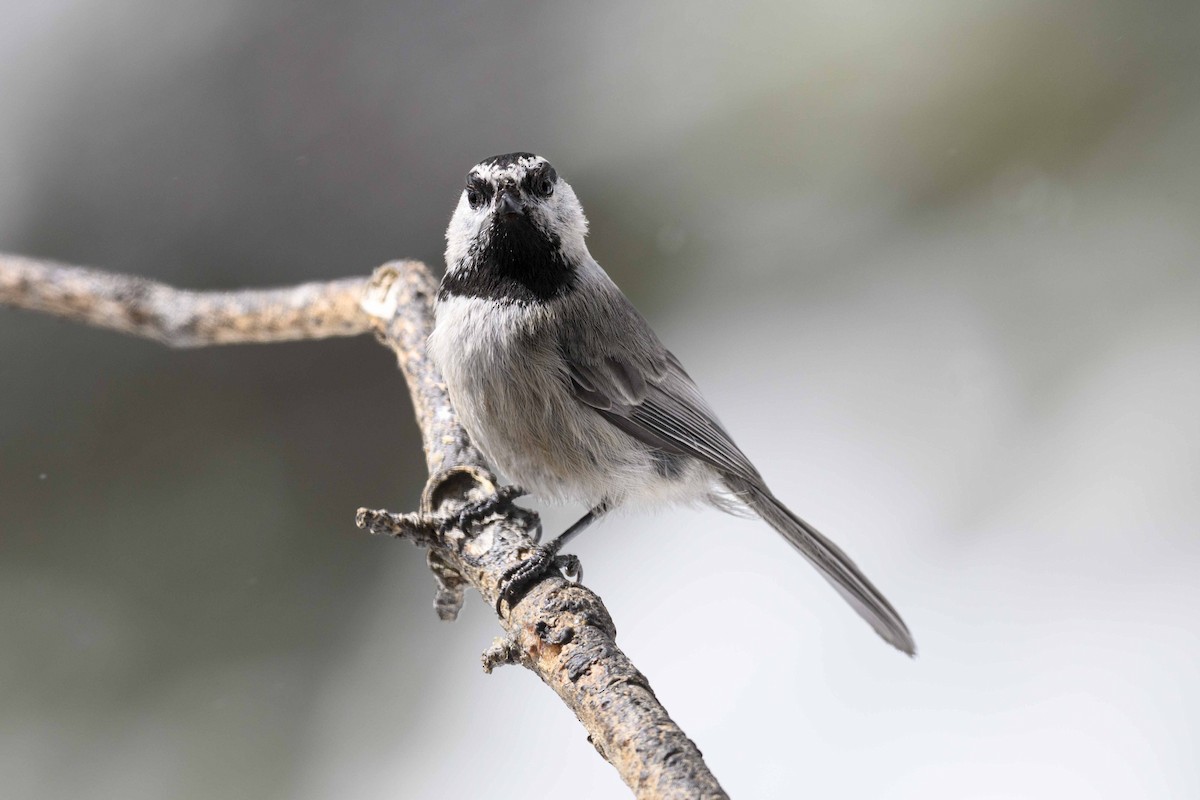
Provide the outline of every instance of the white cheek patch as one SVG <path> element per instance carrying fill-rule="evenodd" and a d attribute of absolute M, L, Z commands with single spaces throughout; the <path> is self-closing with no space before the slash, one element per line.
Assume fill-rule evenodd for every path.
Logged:
<path fill-rule="evenodd" d="M 476 210 L 471 208 L 463 191 L 446 231 L 446 246 L 445 256 L 447 268 L 452 269 L 466 256 L 471 244 L 481 236 L 486 234 L 486 223 L 489 213 L 486 207 Z"/>

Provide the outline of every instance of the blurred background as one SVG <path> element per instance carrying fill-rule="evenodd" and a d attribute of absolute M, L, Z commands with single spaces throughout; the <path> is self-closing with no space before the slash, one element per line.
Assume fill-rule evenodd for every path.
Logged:
<path fill-rule="evenodd" d="M 779 495 L 848 550 L 904 614 L 921 648 L 914 662 L 888 649 L 766 525 L 695 510 L 608 521 L 573 547 L 616 619 L 622 643 L 733 797 L 1016 798 L 1200 797 L 1200 534 L 1200 6 L 1190 2 L 814 2 L 538 4 L 95 0 L 5 0 L 0 18 L 0 249 L 132 273 L 191 288 L 243 288 L 364 274 L 391 257 L 421 257 L 440 269 L 443 231 L 467 170 L 484 156 L 521 149 L 545 154 L 573 184 L 592 220 L 592 252 L 661 331 Z M 500 629 L 473 595 L 456 625 L 438 623 L 423 552 L 354 529 L 356 506 L 415 507 L 424 475 L 415 427 L 394 358 L 370 339 L 173 352 L 144 341 L 0 308 L 0 775 L 9 798 L 620 798 L 628 793 L 559 700 L 520 668 L 484 676 L 477 657 Z M 551 510 L 545 527 L 557 531 L 581 511 Z"/>

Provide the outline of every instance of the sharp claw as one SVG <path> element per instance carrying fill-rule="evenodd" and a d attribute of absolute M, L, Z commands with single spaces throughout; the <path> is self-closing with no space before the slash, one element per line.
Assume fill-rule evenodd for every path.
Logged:
<path fill-rule="evenodd" d="M 502 603 L 508 603 L 509 607 L 513 607 L 529 586 L 553 566 L 555 561 L 554 554 L 545 546 L 537 545 L 525 559 L 509 568 L 501 578 L 499 591 L 496 603 L 496 612 L 500 616 Z"/>
<path fill-rule="evenodd" d="M 482 500 L 468 504 L 455 513 L 444 517 L 440 521 L 438 527 L 439 532 L 444 535 L 450 531 L 456 529 L 462 530 L 471 524 L 480 521 L 490 515 L 500 511 L 512 504 L 514 500 L 526 494 L 525 490 L 518 486 L 511 485 L 500 487 L 495 494 Z"/>
<path fill-rule="evenodd" d="M 564 574 L 568 578 L 573 580 L 577 584 L 582 584 L 582 579 L 583 571 L 581 563 L 577 556 L 569 554 L 557 556 L 555 560 L 555 564 Z"/>
<path fill-rule="evenodd" d="M 559 555 L 553 542 L 548 545 L 537 545 L 526 558 L 506 571 L 500 580 L 500 588 L 495 606 L 496 613 L 500 617 L 502 604 L 507 603 L 511 609 L 521 598 L 529 587 L 552 569 L 561 569 L 567 577 L 579 582 L 582 576 L 582 567 L 577 555 Z"/>

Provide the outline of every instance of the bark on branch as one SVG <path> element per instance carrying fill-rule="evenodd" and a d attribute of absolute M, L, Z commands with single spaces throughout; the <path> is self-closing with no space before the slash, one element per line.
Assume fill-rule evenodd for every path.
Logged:
<path fill-rule="evenodd" d="M 437 282 L 422 263 L 411 261 L 393 262 L 378 268 L 370 279 L 349 279 L 280 289 L 193 293 L 138 278 L 0 254 L 0 304 L 35 310 L 184 347 L 245 342 L 268 342 L 360 334 L 371 331 L 395 352 L 410 389 L 430 474 L 418 513 L 404 514 L 358 509 L 357 524 L 375 533 L 404 537 L 428 548 L 428 559 L 439 586 L 436 608 L 443 619 L 453 619 L 461 606 L 466 585 L 475 588 L 491 608 L 495 608 L 502 576 L 534 547 L 540 528 L 536 513 L 514 506 L 479 523 L 444 531 L 436 522 L 451 518 L 465 504 L 496 492 L 495 479 L 459 424 L 441 380 L 425 352 Z M 499 619 L 504 633 L 483 656 L 485 670 L 510 662 L 527 667 L 553 689 L 581 721 L 598 752 L 614 766 L 639 799 L 726 798 L 695 745 L 670 718 L 645 679 L 615 643 L 615 626 L 598 595 L 553 573 L 533 586 L 513 608 L 505 607 Z"/>
<path fill-rule="evenodd" d="M 142 278 L 0 253 L 0 304 L 34 310 L 70 320 L 153 339 L 172 347 L 192 347 L 219 344 L 262 343 L 356 335 L 371 331 L 372 320 L 358 304 L 369 279 L 356 278 L 277 289 L 210 292 L 182 290 Z"/>

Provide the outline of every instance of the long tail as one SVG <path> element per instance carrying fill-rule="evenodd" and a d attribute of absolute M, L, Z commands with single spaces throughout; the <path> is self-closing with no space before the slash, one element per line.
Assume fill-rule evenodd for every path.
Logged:
<path fill-rule="evenodd" d="M 733 477 L 727 477 L 725 482 L 729 490 L 779 532 L 809 561 L 820 570 L 822 574 L 883 639 L 908 655 L 915 655 L 916 647 L 912 636 L 899 614 L 841 549 L 815 529 L 793 513 L 764 486 Z"/>

